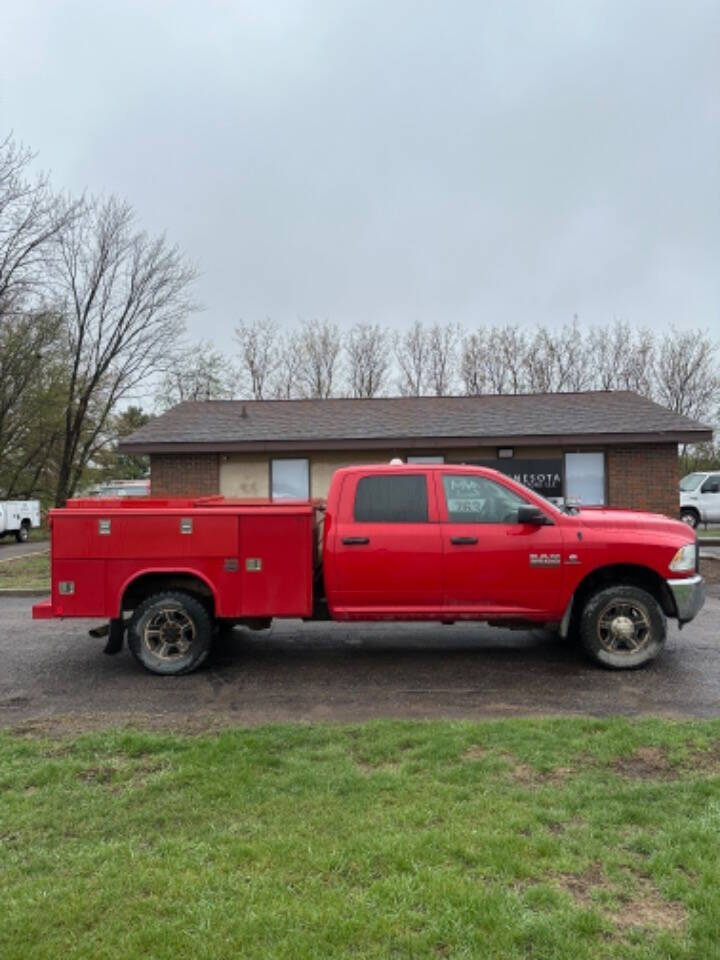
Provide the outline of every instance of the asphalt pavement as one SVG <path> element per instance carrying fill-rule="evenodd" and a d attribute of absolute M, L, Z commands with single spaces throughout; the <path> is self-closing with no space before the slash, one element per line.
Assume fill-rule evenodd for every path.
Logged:
<path fill-rule="evenodd" d="M 0 561 L 10 559 L 22 555 L 48 551 L 50 546 L 48 541 L 32 541 L 24 543 L 19 543 L 12 539 L 4 539 L 0 541 Z"/>
<path fill-rule="evenodd" d="M 708 717 L 720 715 L 720 598 L 711 595 L 699 617 L 681 631 L 671 622 L 666 650 L 652 665 L 639 671 L 609 672 L 588 663 L 576 645 L 541 630 L 516 632 L 478 625 L 394 624 L 351 625 L 278 621 L 271 630 L 255 633 L 240 629 L 218 644 L 208 663 L 195 674 L 174 678 L 157 677 L 144 671 L 126 650 L 113 658 L 102 654 L 103 642 L 89 637 L 86 630 L 98 621 L 31 621 L 31 598 L 0 597 L 0 726 L 50 732 L 89 729 L 131 722 L 182 730 L 282 722 L 358 722 L 377 717 L 438 718 L 479 718 L 530 714 L 655 715 Z"/>

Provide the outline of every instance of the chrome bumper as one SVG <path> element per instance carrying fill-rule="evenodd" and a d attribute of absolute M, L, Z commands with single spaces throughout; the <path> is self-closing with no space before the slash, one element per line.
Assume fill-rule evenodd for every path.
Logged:
<path fill-rule="evenodd" d="M 697 575 L 689 578 L 669 580 L 666 581 L 673 595 L 677 612 L 678 623 L 684 623 L 693 619 L 703 606 L 705 599 L 705 584 L 702 576 Z"/>

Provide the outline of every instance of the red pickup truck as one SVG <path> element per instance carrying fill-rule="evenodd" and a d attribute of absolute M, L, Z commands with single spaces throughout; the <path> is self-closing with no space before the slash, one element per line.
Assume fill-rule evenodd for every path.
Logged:
<path fill-rule="evenodd" d="M 548 626 L 577 636 L 589 655 L 602 666 L 635 668 L 653 659 L 664 646 L 667 616 L 684 623 L 695 617 L 705 600 L 695 535 L 685 524 L 667 517 L 615 509 L 562 509 L 494 470 L 466 466 L 393 464 L 342 468 L 334 474 L 327 502 L 236 501 L 223 498 L 75 500 L 52 512 L 52 596 L 32 609 L 34 618 L 75 617 L 108 619 L 106 652 L 119 651 L 126 634 L 130 651 L 151 672 L 176 675 L 196 669 L 207 656 L 216 627 L 239 624 L 262 629 L 274 618 L 456 622 L 474 620 L 507 627 Z"/>

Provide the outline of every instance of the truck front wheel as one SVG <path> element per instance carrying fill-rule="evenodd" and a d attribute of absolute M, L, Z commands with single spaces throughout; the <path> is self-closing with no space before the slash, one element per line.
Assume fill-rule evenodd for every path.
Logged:
<path fill-rule="evenodd" d="M 173 591 L 151 595 L 136 608 L 128 625 L 128 647 L 137 660 L 149 671 L 162 675 L 176 675 L 188 673 L 196 669 L 206 658 L 210 650 L 212 635 L 212 623 L 206 607 L 190 594 Z"/>
<path fill-rule="evenodd" d="M 590 597 L 581 613 L 580 622 L 580 637 L 586 651 L 598 664 L 615 669 L 630 669 L 640 667 L 654 659 L 663 650 L 666 634 L 666 618 L 656 599 L 643 589 L 632 586 L 617 585 L 601 590 Z"/>
<path fill-rule="evenodd" d="M 698 512 L 692 508 L 683 508 L 681 511 L 681 520 L 695 530 L 699 524 L 699 520 L 700 520 Z"/>

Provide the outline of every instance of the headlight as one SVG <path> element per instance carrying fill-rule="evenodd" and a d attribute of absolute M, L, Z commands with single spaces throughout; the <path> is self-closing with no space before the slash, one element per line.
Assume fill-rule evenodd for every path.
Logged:
<path fill-rule="evenodd" d="M 697 545 L 693 543 L 684 546 L 677 551 L 669 565 L 670 570 L 676 572 L 690 571 L 696 569 L 697 555 Z"/>

